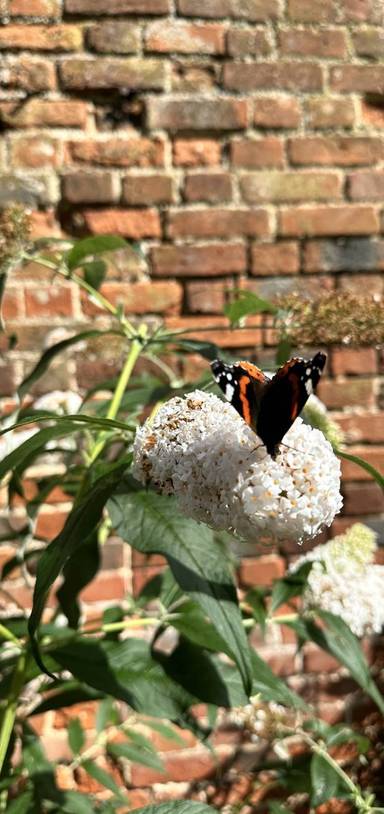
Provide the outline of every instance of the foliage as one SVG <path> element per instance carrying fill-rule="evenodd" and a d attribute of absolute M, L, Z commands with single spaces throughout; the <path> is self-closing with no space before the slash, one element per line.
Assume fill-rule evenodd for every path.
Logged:
<path fill-rule="evenodd" d="M 274 738 L 285 741 L 295 732 L 307 751 L 306 790 L 314 806 L 333 796 L 352 799 L 359 812 L 377 811 L 328 752 L 340 729 L 319 722 L 299 697 L 278 677 L 249 644 L 248 636 L 257 628 L 289 623 L 301 643 L 308 639 L 337 658 L 382 710 L 384 702 L 372 679 L 357 638 L 331 614 L 317 613 L 274 617 L 274 609 L 299 598 L 306 586 L 307 568 L 276 582 L 269 596 L 252 589 L 239 604 L 231 557 L 222 539 L 207 527 L 180 515 L 176 503 L 138 485 L 130 471 L 136 422 L 172 394 L 187 391 L 194 384 L 176 377 L 166 353 L 198 354 L 212 360 L 219 350 L 209 343 L 195 341 L 177 332 L 172 335 L 160 326 L 155 330 L 128 320 L 123 311 L 106 300 L 100 287 L 106 268 L 102 255 L 126 244 L 119 238 L 101 237 L 60 245 L 41 255 L 21 247 L 20 235 L 10 236 L 8 248 L 2 252 L 7 265 L 28 263 L 32 258 L 86 291 L 113 318 L 110 331 L 120 336 L 127 352 L 118 378 L 83 395 L 83 413 L 59 416 L 55 411 L 36 412 L 29 391 L 59 354 L 66 353 L 77 343 L 107 333 L 94 329 L 71 337 L 46 350 L 19 387 L 20 407 L 3 422 L 3 439 L 13 439 L 1 456 L 0 472 L 7 485 L 11 513 L 15 496 L 24 509 L 24 523 L 17 534 L 18 554 L 3 566 L 2 579 L 19 564 L 30 580 L 30 562 L 37 563 L 33 608 L 28 624 L 22 615 L 1 620 L 0 684 L 2 703 L 0 726 L 0 809 L 15 814 L 34 812 L 112 812 L 129 802 L 125 786 L 108 771 L 108 765 L 122 768 L 126 760 L 161 772 L 164 768 L 150 738 L 143 734 L 142 724 L 172 741 L 181 741 L 175 725 L 192 731 L 211 750 L 210 729 L 193 713 L 197 704 L 206 703 L 213 722 L 220 709 L 242 708 L 256 695 L 266 704 L 277 704 L 293 714 L 292 726 L 275 730 Z M 93 628 L 82 620 L 78 594 L 98 574 L 101 550 L 113 526 L 124 541 L 143 554 L 162 553 L 169 567 L 136 598 L 130 597 L 118 607 L 109 609 Z M 61 789 L 53 765 L 48 759 L 32 725 L 37 714 L 91 700 L 98 704 L 95 741 L 89 746 L 80 719 L 74 716 L 68 728 L 68 744 L 72 754 L 70 769 L 81 769 L 109 791 L 108 800 Z M 45 548 L 35 529 L 38 514 L 58 484 L 73 504 L 62 531 Z M 23 490 L 26 468 L 60 451 L 61 472 L 42 477 L 32 498 Z M 143 808 L 141 814 L 209 814 L 209 806 L 182 801 Z M 277 764 L 277 781 L 290 790 L 300 788 L 296 762 L 289 756 Z M 269 303 L 243 300 L 227 314 L 234 324 L 246 314 L 248 309 L 275 312 Z M 140 356 L 158 370 L 156 375 L 134 371 Z M 31 428 L 30 437 L 17 444 L 17 429 Z M 47 611 L 47 597 L 55 590 L 57 610 Z M 162 648 L 162 635 L 173 630 L 172 647 Z M 134 631 L 147 628 L 151 638 L 135 638 Z M 270 811 L 287 810 L 275 802 Z M 349 729 L 344 738 L 357 741 Z"/>

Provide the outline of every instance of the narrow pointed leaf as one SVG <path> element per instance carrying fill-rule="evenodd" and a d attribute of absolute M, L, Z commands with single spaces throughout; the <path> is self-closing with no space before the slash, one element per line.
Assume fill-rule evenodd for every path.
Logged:
<path fill-rule="evenodd" d="M 79 754 L 85 743 L 85 737 L 83 729 L 80 722 L 79 718 L 74 718 L 69 721 L 68 728 L 68 741 L 72 752 L 75 756 Z"/>
<path fill-rule="evenodd" d="M 370 474 L 373 479 L 378 483 L 380 487 L 384 490 L 384 477 L 369 463 L 359 456 L 348 453 L 344 450 L 336 449 L 335 451 L 338 456 L 355 464 L 363 469 Z"/>
<path fill-rule="evenodd" d="M 312 788 L 311 802 L 314 807 L 322 804 L 337 796 L 340 785 L 340 778 L 326 760 L 319 754 L 314 754 L 312 758 L 310 768 Z"/>
<path fill-rule="evenodd" d="M 126 743 L 109 743 L 107 747 L 108 753 L 115 758 L 124 758 L 134 763 L 140 764 L 161 772 L 164 772 L 164 765 L 156 753 L 135 745 Z"/>
<path fill-rule="evenodd" d="M 124 803 L 127 804 L 128 800 L 116 782 L 110 774 L 99 766 L 94 761 L 87 759 L 89 760 L 82 761 L 81 765 L 90 776 L 106 788 L 113 792 L 116 797 Z"/>
<path fill-rule="evenodd" d="M 70 251 L 66 254 L 65 258 L 67 266 L 71 271 L 80 265 L 83 260 L 88 257 L 105 252 L 127 247 L 127 242 L 122 238 L 116 236 L 100 235 L 99 236 L 86 238 L 77 242 Z"/>

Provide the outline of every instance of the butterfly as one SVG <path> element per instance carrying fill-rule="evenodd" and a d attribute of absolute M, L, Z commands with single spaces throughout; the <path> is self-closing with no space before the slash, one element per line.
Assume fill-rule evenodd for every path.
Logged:
<path fill-rule="evenodd" d="M 279 451 L 279 444 L 303 408 L 307 400 L 319 381 L 326 361 L 326 355 L 319 351 L 312 359 L 292 358 L 279 368 L 273 377 L 269 378 L 254 364 L 244 361 L 240 361 L 232 365 L 228 365 L 217 359 L 210 364 L 215 379 L 227 399 L 262 441 L 271 457 L 275 458 Z"/>

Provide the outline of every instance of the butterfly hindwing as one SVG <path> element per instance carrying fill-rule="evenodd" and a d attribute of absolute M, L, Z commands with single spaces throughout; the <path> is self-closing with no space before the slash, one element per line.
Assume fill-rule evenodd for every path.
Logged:
<path fill-rule="evenodd" d="M 248 362 L 239 362 L 233 365 L 227 365 L 219 360 L 215 360 L 211 365 L 215 380 L 223 392 L 226 398 L 238 412 L 246 423 L 256 432 L 257 420 L 259 407 L 263 390 L 268 381 L 268 379 L 259 368 Z"/>

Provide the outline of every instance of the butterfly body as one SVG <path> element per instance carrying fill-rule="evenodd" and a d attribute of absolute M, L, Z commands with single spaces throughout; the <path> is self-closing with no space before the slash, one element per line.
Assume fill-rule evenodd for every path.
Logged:
<path fill-rule="evenodd" d="M 212 362 L 211 366 L 214 377 L 227 399 L 246 422 L 262 440 L 271 456 L 275 458 L 279 450 L 279 444 L 303 408 L 309 396 L 315 388 L 319 380 L 326 361 L 326 354 L 319 352 L 310 361 L 297 357 L 290 360 L 280 367 L 272 378 L 268 378 L 257 366 L 241 360 L 233 365 L 228 365 L 219 360 Z"/>

